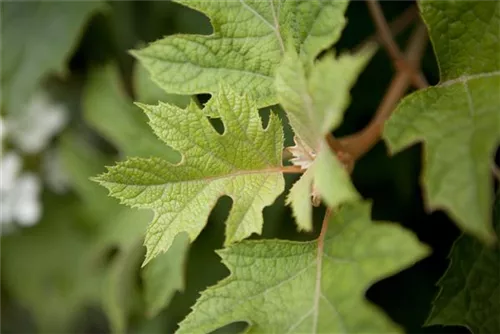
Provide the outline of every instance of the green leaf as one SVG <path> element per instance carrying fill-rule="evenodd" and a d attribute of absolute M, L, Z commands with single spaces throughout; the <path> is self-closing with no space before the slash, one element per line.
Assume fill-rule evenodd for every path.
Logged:
<path fill-rule="evenodd" d="M 419 91 L 405 98 L 399 105 L 385 127 L 384 136 L 392 152 L 396 153 L 422 140 L 425 148 L 423 182 L 429 209 L 446 209 L 462 230 L 490 243 L 496 239 L 491 223 L 492 183 L 491 167 L 495 150 L 500 142 L 500 59 L 500 46 L 498 34 L 500 27 L 500 3 L 487 1 L 421 1 L 420 10 L 429 30 L 441 72 L 441 81 L 437 86 Z"/>
<path fill-rule="evenodd" d="M 142 237 L 142 232 L 146 227 L 150 217 L 149 213 L 133 210 L 119 205 L 107 196 L 105 191 L 97 185 L 88 181 L 90 176 L 102 171 L 106 159 L 94 148 L 73 133 L 68 133 L 62 138 L 59 150 L 74 189 L 81 199 L 78 208 L 84 218 L 84 222 L 92 228 L 90 238 L 84 252 L 78 256 L 91 258 L 84 269 L 90 275 L 98 276 L 101 280 L 97 283 L 98 295 L 97 302 L 101 305 L 110 322 L 110 328 L 113 333 L 126 333 L 128 317 L 132 314 L 134 304 L 139 298 L 139 290 L 136 276 L 143 254 L 141 245 Z M 94 268 L 99 261 L 103 262 L 103 266 L 97 266 L 101 272 L 96 273 Z M 109 252 L 113 252 L 113 258 L 108 258 Z M 70 265 L 66 270 L 72 270 Z"/>
<path fill-rule="evenodd" d="M 497 243 L 494 248 L 486 246 L 470 236 L 462 235 L 455 243 L 450 254 L 450 265 L 447 271 L 438 284 L 441 289 L 435 300 L 433 309 L 427 321 L 427 325 L 464 325 L 474 333 L 500 333 L 500 248 Z M 494 218 L 496 231 L 500 234 L 500 193 L 498 193 L 495 207 L 496 213 Z"/>
<path fill-rule="evenodd" d="M 152 80 L 149 73 L 139 62 L 136 61 L 133 72 L 133 81 L 136 99 L 139 102 L 150 104 L 157 103 L 160 101 L 172 103 L 180 107 L 186 107 L 190 101 L 190 97 L 185 95 L 168 94 L 155 83 Z"/>
<path fill-rule="evenodd" d="M 312 230 L 311 201 L 310 196 L 311 192 L 317 191 L 329 206 L 334 207 L 342 203 L 359 199 L 360 197 L 350 180 L 349 174 L 344 167 L 332 153 L 325 140 L 325 136 L 341 124 L 344 112 L 350 102 L 349 91 L 354 84 L 358 76 L 373 54 L 374 48 L 368 47 L 353 55 L 345 54 L 335 58 L 332 54 L 328 54 L 316 63 L 308 72 L 299 59 L 297 53 L 292 50 L 287 52 L 277 71 L 276 78 L 276 89 L 279 101 L 285 110 L 296 136 L 296 143 L 311 161 L 309 176 L 303 176 L 298 185 L 293 187 L 287 200 L 294 212 L 299 228 L 306 230 Z"/>
<path fill-rule="evenodd" d="M 27 97 L 31 96 L 42 78 L 51 73 L 64 74 L 66 63 L 72 51 L 76 47 L 85 24 L 95 12 L 104 8 L 103 1 L 80 1 L 64 2 L 33 1 L 27 2 L 9 1 L 1 3 L 2 19 L 1 27 L 2 31 L 2 45 L 7 47 L 2 47 L 1 56 L 1 72 L 2 106 L 9 113 L 17 112 L 24 103 Z"/>
<path fill-rule="evenodd" d="M 3 236 L 1 242 L 2 269 L 1 274 L 2 286 L 18 303 L 26 308 L 31 314 L 39 332 L 44 333 L 63 333 L 71 331 L 71 325 L 83 307 L 98 299 L 98 289 L 102 275 L 101 268 L 94 265 L 89 267 L 89 253 L 90 243 L 88 234 L 78 225 L 83 218 L 79 213 L 79 205 L 73 196 L 44 198 L 44 215 L 39 223 L 32 228 L 19 233 Z"/>
<path fill-rule="evenodd" d="M 115 66 L 109 65 L 102 68 L 97 68 L 91 71 L 84 93 L 84 110 L 86 119 L 92 127 L 100 132 L 128 156 L 160 156 L 172 162 L 180 161 L 179 154 L 160 142 L 147 124 L 147 118 L 140 109 L 132 104 L 132 100 L 124 92 L 118 70 Z M 140 94 L 139 98 L 150 99 L 146 92 L 150 92 L 151 85 L 142 74 L 136 74 L 135 79 L 137 89 Z"/>
<path fill-rule="evenodd" d="M 428 248 L 418 242 L 415 236 L 398 225 L 382 222 L 373 223 L 370 218 L 370 203 L 357 203 L 344 206 L 330 219 L 323 250 L 319 253 L 318 241 L 296 242 L 276 240 L 245 241 L 218 252 L 231 272 L 230 276 L 202 293 L 192 312 L 180 325 L 179 333 L 207 333 L 233 322 L 246 321 L 250 324 L 249 333 L 317 333 L 321 332 L 336 333 L 393 332 L 400 330 L 377 307 L 367 301 L 364 296 L 370 285 L 407 267 L 428 254 Z"/>
<path fill-rule="evenodd" d="M 275 84 L 279 102 L 285 110 L 295 134 L 311 149 L 317 153 L 325 135 L 339 126 L 343 119 L 343 115 L 350 102 L 349 92 L 359 75 L 370 59 L 375 49 L 369 46 L 356 54 L 344 54 L 336 57 L 332 54 L 327 54 L 308 71 L 299 60 L 299 56 L 293 50 L 286 53 L 284 58 L 277 70 Z"/>
<path fill-rule="evenodd" d="M 216 132 L 203 112 L 193 102 L 185 109 L 161 103 L 156 106 L 140 105 L 149 117 L 151 126 L 160 139 L 183 155 L 181 162 L 175 165 L 159 158 L 132 158 L 113 167 L 106 173 L 95 179 L 108 189 L 111 195 L 120 199 L 122 203 L 135 207 L 153 209 L 155 216 L 147 231 L 146 240 L 147 253 L 145 263 L 169 248 L 175 236 L 181 232 L 187 232 L 191 240 L 195 239 L 204 227 L 209 213 L 219 197 L 225 194 L 232 198 L 233 206 L 226 223 L 226 244 L 241 240 L 254 233 L 260 233 L 263 225 L 262 208 L 271 205 L 284 188 L 281 166 L 283 143 L 283 134 L 279 118 L 272 113 L 266 130 L 264 129 L 255 104 L 248 96 L 240 96 L 225 88 L 216 97 L 220 115 L 225 127 L 222 136 Z"/>
<path fill-rule="evenodd" d="M 182 291 L 185 286 L 182 273 L 183 273 L 187 255 L 186 251 L 189 244 L 189 240 L 186 234 L 182 233 L 177 236 L 168 251 L 155 258 L 143 268 L 142 275 L 145 293 L 146 312 L 149 317 L 153 317 L 157 315 L 160 310 L 167 306 L 174 295 L 175 291 Z"/>
<path fill-rule="evenodd" d="M 186 94 L 208 93 L 215 94 L 219 89 L 219 82 L 228 83 L 238 94 L 247 93 L 255 100 L 258 107 L 271 105 L 277 102 L 274 90 L 274 73 L 283 55 L 285 45 L 293 45 L 305 64 L 309 65 L 319 53 L 337 40 L 345 23 L 344 14 L 348 1 L 304 1 L 282 0 L 275 1 L 245 0 L 237 1 L 229 0 L 215 1 L 193 0 L 177 1 L 210 16 L 214 31 L 212 35 L 179 35 L 169 36 L 153 43 L 146 48 L 133 53 L 151 73 L 155 81 L 169 93 Z"/>
<path fill-rule="evenodd" d="M 179 153 L 164 145 L 151 131 L 151 128 L 146 124 L 147 118 L 139 107 L 133 105 L 131 99 L 124 93 L 117 68 L 113 64 L 92 71 L 85 92 L 84 104 L 86 118 L 94 127 L 117 146 L 125 155 L 160 156 L 171 162 L 177 162 L 181 159 Z M 136 244 L 144 238 L 142 232 L 146 227 L 146 222 L 150 220 L 149 213 L 132 211 L 115 203 L 109 203 L 110 198 L 104 194 L 104 198 L 94 190 L 88 189 L 81 194 L 88 199 L 87 203 L 95 212 L 97 208 L 103 208 L 96 214 L 96 219 L 110 226 L 119 226 L 124 231 L 133 231 L 128 242 L 117 256 L 107 277 L 103 305 L 110 318 L 114 332 L 124 332 L 126 328 L 127 314 L 131 312 L 133 297 L 129 295 L 135 292 L 129 288 L 136 280 L 136 259 L 143 256 Z M 168 304 L 175 291 L 182 289 L 184 284 L 183 262 L 187 252 L 188 244 L 179 239 L 169 251 L 145 268 L 144 277 L 144 296 L 148 314 L 153 315 Z M 138 100 L 144 102 L 155 102 L 161 99 L 184 107 L 189 101 L 189 97 L 166 94 L 150 81 L 149 74 L 137 63 L 134 69 L 133 86 Z M 81 183 L 84 188 L 101 187 L 88 183 L 88 176 L 98 174 L 101 170 L 86 175 L 85 182 Z M 73 158 L 72 170 L 77 170 L 86 165 Z M 87 149 L 76 146 L 66 151 L 67 155 Z M 122 231 L 110 231 L 106 235 L 122 235 Z M 119 210 L 111 210 L 117 206 Z M 100 168 L 106 163 L 100 163 Z M 97 159 L 88 157 L 93 161 Z"/>

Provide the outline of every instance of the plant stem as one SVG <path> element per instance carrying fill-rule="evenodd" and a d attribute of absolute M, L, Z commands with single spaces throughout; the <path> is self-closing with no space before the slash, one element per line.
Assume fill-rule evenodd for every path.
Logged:
<path fill-rule="evenodd" d="M 331 215 L 332 209 L 327 207 L 325 214 L 322 224 L 321 232 L 318 238 L 317 250 L 316 263 L 316 277 L 314 297 L 314 303 L 313 328 L 312 333 L 317 333 L 317 324 L 319 307 L 319 302 L 321 294 L 321 289 L 322 267 L 322 260 L 324 249 L 324 241 L 328 226 L 328 222 Z"/>
<path fill-rule="evenodd" d="M 394 77 L 374 117 L 371 121 L 364 129 L 357 133 L 350 136 L 345 137 L 341 139 L 342 144 L 346 151 L 351 155 L 354 160 L 358 159 L 372 148 L 380 138 L 382 133 L 384 124 L 391 114 L 400 99 L 408 89 L 412 74 L 407 68 L 403 68 Z M 427 42 L 427 34 L 426 29 L 423 23 L 419 23 L 411 37 L 406 53 L 409 62 L 413 67 L 418 65 L 425 49 Z"/>
<path fill-rule="evenodd" d="M 328 222 L 330 218 L 332 213 L 332 209 L 328 207 L 326 210 L 325 215 L 323 219 L 321 230 L 318 240 L 318 253 L 321 254 L 323 253 L 324 244 L 324 240 L 328 227 Z"/>
<path fill-rule="evenodd" d="M 405 59 L 405 57 L 394 40 L 392 36 L 390 28 L 386 20 L 379 3 L 375 0 L 367 0 L 367 4 L 371 15 L 376 27 L 381 42 L 386 49 L 396 68 L 399 72 L 403 71 L 408 73 L 414 86 L 418 88 L 422 88 L 428 86 L 426 79 L 420 71 L 410 62 Z"/>
<path fill-rule="evenodd" d="M 389 35 L 397 35 L 406 29 L 418 16 L 418 10 L 416 6 L 412 6 L 407 9 L 399 16 L 390 23 L 388 27 L 389 31 Z M 332 151 L 337 153 L 337 155 L 346 157 L 346 161 L 341 161 L 346 165 L 349 172 L 352 172 L 355 162 L 350 153 L 346 149 L 344 140 L 337 139 L 330 133 L 325 136 L 325 140 Z M 369 44 L 384 42 L 380 34 L 374 34 L 361 43 L 355 50 L 359 50 Z M 384 22 L 386 22 L 384 18 Z"/>
<path fill-rule="evenodd" d="M 419 17 L 418 14 L 418 8 L 414 5 L 408 8 L 399 16 L 395 19 L 389 23 L 389 29 L 392 36 L 397 36 Z M 375 43 L 379 44 L 383 41 L 377 32 L 369 37 L 355 48 L 355 51 L 362 49 L 366 45 Z"/>
<path fill-rule="evenodd" d="M 304 173 L 304 170 L 299 166 L 283 166 L 278 168 L 277 169 L 277 170 L 283 173 L 296 174 L 300 174 Z"/>

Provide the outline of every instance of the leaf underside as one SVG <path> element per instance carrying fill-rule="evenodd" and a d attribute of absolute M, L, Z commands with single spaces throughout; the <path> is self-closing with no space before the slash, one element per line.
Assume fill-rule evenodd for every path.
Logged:
<path fill-rule="evenodd" d="M 149 117 L 151 126 L 159 138 L 182 155 L 181 163 L 175 165 L 160 158 L 131 158 L 110 168 L 108 172 L 98 177 L 97 181 L 109 189 L 112 196 L 119 198 L 121 202 L 134 207 L 152 209 L 155 215 L 147 231 L 145 244 L 147 248 L 145 264 L 154 257 L 167 250 L 178 233 L 186 232 L 193 241 L 205 225 L 209 214 L 219 197 L 226 194 L 232 198 L 233 205 L 226 223 L 226 244 L 241 240 L 255 233 L 260 233 L 263 225 L 262 209 L 271 204 L 284 189 L 284 182 L 281 170 L 283 135 L 280 119 L 273 113 L 265 130 L 255 104 L 248 96 L 239 96 L 226 87 L 214 98 L 225 130 L 222 135 L 216 132 L 202 110 L 192 103 L 185 109 L 161 103 L 156 106 L 140 105 Z"/>
<path fill-rule="evenodd" d="M 286 46 L 293 45 L 304 63 L 311 64 L 317 55 L 336 41 L 345 24 L 344 13 L 348 2 L 343 0 L 336 1 L 252 0 L 226 0 L 216 1 L 194 0 L 177 1 L 205 14 L 210 18 L 214 30 L 212 35 L 173 35 L 152 43 L 147 48 L 132 52 L 150 72 L 154 80 L 169 93 L 184 94 L 217 93 L 221 81 L 229 85 L 239 94 L 248 94 L 255 100 L 258 107 L 272 105 L 277 103 L 274 87 L 274 72 L 280 62 Z"/>

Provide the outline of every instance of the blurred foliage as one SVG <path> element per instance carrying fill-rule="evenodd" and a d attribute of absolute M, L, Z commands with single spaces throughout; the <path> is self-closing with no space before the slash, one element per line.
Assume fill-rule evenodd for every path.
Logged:
<path fill-rule="evenodd" d="M 95 332 L 172 333 L 187 314 L 202 290 L 227 276 L 228 272 L 214 251 L 222 247 L 224 232 L 223 223 L 232 204 L 227 197 L 221 199 L 212 212 L 207 226 L 195 242 L 189 246 L 182 240 L 163 257 L 159 257 L 157 266 L 140 271 L 145 251 L 142 245 L 150 213 L 126 208 L 107 196 L 106 191 L 88 179 L 104 171 L 104 167 L 128 156 L 163 156 L 176 161 L 176 153 L 158 141 L 146 123 L 146 117 L 131 101 L 154 103 L 159 100 L 185 105 L 189 97 L 166 95 L 152 83 L 128 52 L 166 35 L 180 33 L 211 33 L 210 21 L 202 14 L 168 1 L 143 1 L 75 2 L 1 2 L 2 28 L 2 114 L 15 113 L 17 108 L 36 87 L 43 87 L 67 106 L 70 119 L 69 127 L 52 144 L 60 153 L 70 181 L 71 192 L 63 195 L 45 190 L 42 197 L 44 212 L 42 220 L 34 227 L 16 231 L 1 238 L 1 333 L 37 332 L 44 333 L 86 333 Z M 390 317 L 411 333 L 468 333 L 464 327 L 423 327 L 433 299 L 438 290 L 435 284 L 449 266 L 447 256 L 459 232 L 443 212 L 427 213 L 419 184 L 421 149 L 416 146 L 393 157 L 388 156 L 383 143 L 379 144 L 357 164 L 353 175 L 354 183 L 363 197 L 373 199 L 373 219 L 399 221 L 433 249 L 433 254 L 414 266 L 371 287 L 367 293 L 369 299 L 384 309 Z M 393 73 L 389 57 L 379 50 L 352 90 L 352 101 L 338 135 L 353 133 L 366 125 L 380 101 Z M 309 241 L 318 235 L 322 208 L 315 212 L 314 233 L 298 233 L 282 194 L 273 206 L 264 210 L 265 220 L 263 236 Z M 352 49 L 375 30 L 364 3 L 353 1 L 347 11 L 348 23 L 337 46 L 339 50 Z M 432 50 L 428 47 L 423 66 L 426 76 L 435 84 L 438 73 Z M 409 2 L 382 2 L 388 20 L 393 18 L 413 3 Z M 165 272 L 165 282 L 151 281 L 149 271 Z M 218 333 L 231 333 L 245 325 L 237 323 L 222 329 Z M 296 177 L 287 175 L 286 186 L 288 190 Z M 405 43 L 408 31 L 398 36 L 398 42 Z M 291 144 L 291 132 L 285 128 L 286 143 Z M 191 97 L 204 103 L 207 96 Z M 264 120 L 269 113 L 262 111 Z M 152 295 L 151 290 L 162 291 Z"/>

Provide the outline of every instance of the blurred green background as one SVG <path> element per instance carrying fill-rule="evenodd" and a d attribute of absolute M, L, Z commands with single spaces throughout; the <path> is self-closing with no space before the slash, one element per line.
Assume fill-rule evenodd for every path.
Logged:
<path fill-rule="evenodd" d="M 141 333 L 171 333 L 190 310 L 200 291 L 229 274 L 213 250 L 222 248 L 223 223 L 231 204 L 227 198 L 222 198 L 212 213 L 206 228 L 195 242 L 188 246 L 184 237 L 177 238 L 169 258 L 160 258 L 164 281 L 155 282 L 156 291 L 164 291 L 169 306 L 157 313 L 160 306 L 145 307 L 152 295 L 151 285 L 145 284 L 148 273 L 141 273 L 140 265 L 144 256 L 143 237 L 152 213 L 130 209 L 107 197 L 106 191 L 88 179 L 104 171 L 104 167 L 128 156 L 158 156 L 175 154 L 157 140 L 146 123 L 146 118 L 132 102 L 155 103 L 160 100 L 184 106 L 191 97 L 168 95 L 159 89 L 128 52 L 169 34 L 180 33 L 210 34 L 210 21 L 202 14 L 168 1 L 1 2 L 2 169 L 1 204 L 2 215 L 1 258 L 1 333 L 97 333 L 118 332 Z M 374 285 L 367 293 L 367 297 L 381 307 L 410 333 L 468 333 L 461 327 L 422 327 L 437 289 L 435 284 L 448 265 L 446 257 L 459 231 L 443 212 L 426 212 L 419 183 L 421 147 L 417 146 L 393 157 L 388 156 L 383 142 L 379 144 L 358 162 L 354 171 L 354 183 L 363 196 L 374 201 L 374 219 L 397 221 L 415 232 L 421 240 L 433 247 L 433 254 L 413 267 Z M 352 91 L 352 104 L 346 114 L 344 123 L 336 135 L 351 134 L 367 124 L 381 100 L 394 72 L 388 56 L 381 50 L 376 54 Z M 264 238 L 275 237 L 297 240 L 308 240 L 316 237 L 320 228 L 309 234 L 298 234 L 283 194 L 273 206 L 265 209 Z M 353 1 L 347 10 L 348 24 L 335 50 L 351 50 L 375 31 L 364 2 Z M 437 83 L 439 72 L 429 43 L 423 62 L 423 70 L 431 84 Z M 381 2 L 389 21 L 415 3 L 407 2 Z M 218 331 L 231 333 L 243 328 L 245 324 L 234 324 Z M 396 38 L 403 47 L 410 33 L 409 29 Z M 290 129 L 286 128 L 286 141 L 289 146 L 293 140 Z M 294 182 L 294 176 L 287 175 L 287 189 Z M 209 96 L 192 97 L 203 103 Z M 319 225 L 322 210 L 318 209 L 316 221 Z M 264 109 L 261 116 L 266 117 L 269 111 Z M 174 289 L 183 287 L 183 291 L 174 293 Z"/>

